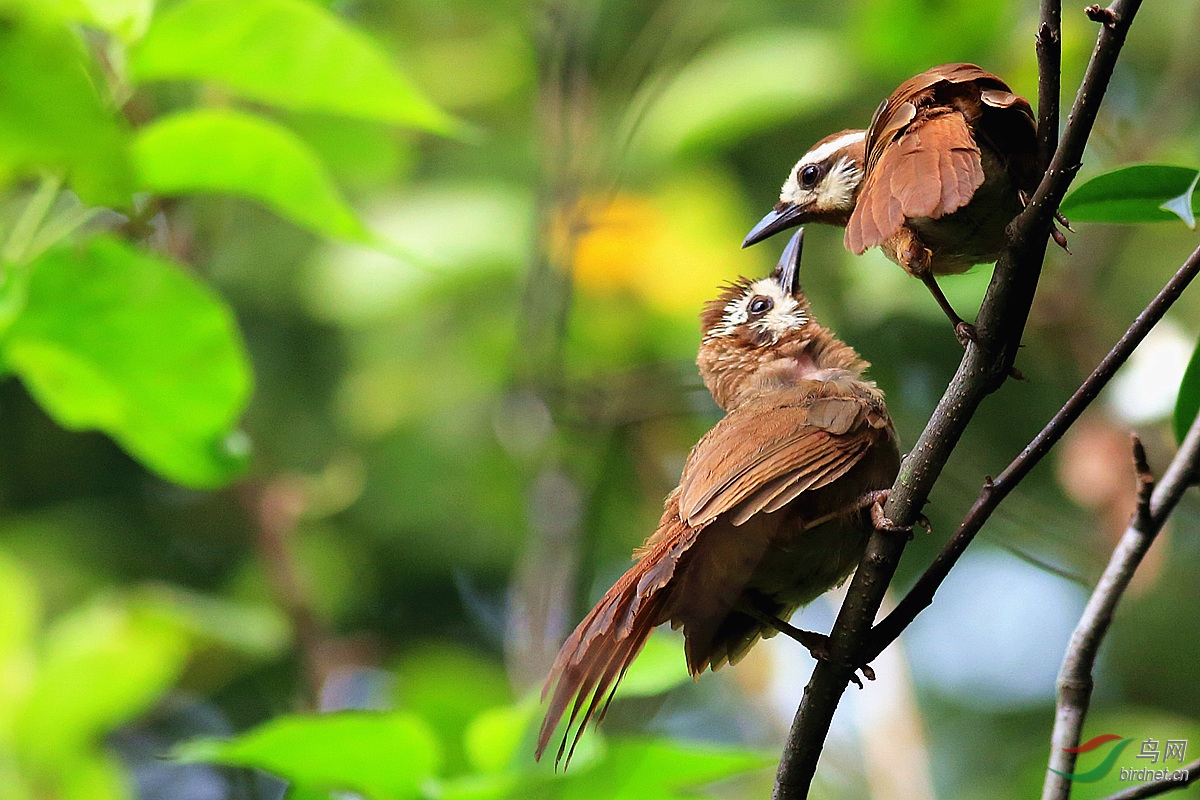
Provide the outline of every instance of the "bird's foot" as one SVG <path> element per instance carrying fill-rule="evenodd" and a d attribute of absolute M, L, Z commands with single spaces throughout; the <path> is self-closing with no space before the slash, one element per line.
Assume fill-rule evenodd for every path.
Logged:
<path fill-rule="evenodd" d="M 915 525 L 897 525 L 884 514 L 883 506 L 890 494 L 890 490 L 880 490 L 873 493 L 877 496 L 871 506 L 871 518 L 874 528 L 880 531 L 906 535 L 910 542 L 914 537 L 914 527 L 919 526 L 925 530 L 927 534 L 932 532 L 932 526 L 927 516 L 922 513 L 918 515 L 915 521 Z"/>
<path fill-rule="evenodd" d="M 1064 233 L 1052 224 L 1050 235 L 1054 242 L 1065 252 L 1070 256 L 1072 253 L 1068 245 L 1068 241 Z M 1071 225 L 1067 217 L 1060 211 L 1055 211 L 1053 219 L 1063 226 L 1068 232 L 1075 233 L 1074 229 Z M 1028 193 L 1021 189 L 1018 193 L 1019 199 L 1023 207 L 1027 206 L 1032 197 Z"/>
<path fill-rule="evenodd" d="M 850 680 L 860 689 L 865 687 L 859 676 L 859 672 L 867 680 L 873 681 L 877 678 L 874 671 L 868 664 L 856 664 L 836 662 L 830 657 L 830 638 L 826 635 L 800 629 L 793 626 L 776 617 L 768 615 L 770 620 L 762 620 L 780 632 L 796 641 L 806 648 L 815 660 L 841 664 L 851 670 Z"/>
<path fill-rule="evenodd" d="M 975 326 L 960 319 L 954 326 L 955 336 L 963 347 L 967 347 L 968 343 L 977 342 L 977 332 Z"/>
<path fill-rule="evenodd" d="M 805 647 L 815 660 L 836 663 L 830 656 L 830 638 L 826 635 L 800 629 L 772 614 L 765 611 L 758 607 L 753 598 L 744 595 L 735 605 L 736 609 L 765 625 L 789 637 Z M 875 680 L 875 674 L 869 665 L 842 663 L 851 670 L 851 679 L 860 689 L 864 686 L 857 673 L 860 672 L 868 680 Z"/>

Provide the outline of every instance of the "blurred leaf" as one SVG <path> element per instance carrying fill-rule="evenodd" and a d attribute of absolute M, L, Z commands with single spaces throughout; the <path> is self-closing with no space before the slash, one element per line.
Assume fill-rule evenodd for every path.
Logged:
<path fill-rule="evenodd" d="M 23 379 L 33 396 L 61 425 L 72 430 L 102 429 L 153 470 L 178 483 L 199 487 L 223 485 L 246 466 L 246 447 L 234 429 L 250 393 L 251 371 L 231 312 L 217 296 L 175 265 L 111 239 L 97 238 L 81 249 L 55 249 L 33 262 L 26 305 L 0 346 L 4 360 Z"/>
<path fill-rule="evenodd" d="M 372 800 L 397 800 L 420 797 L 422 785 L 434 777 L 438 759 L 434 735 L 421 718 L 409 713 L 340 712 L 335 714 L 279 717 L 243 735 L 229 741 L 201 740 L 188 743 L 178 747 L 174 755 L 186 762 L 206 761 L 264 769 L 292 781 L 305 790 L 325 789 L 360 792 Z"/>
<path fill-rule="evenodd" d="M 44 25 L 80 23 L 92 26 L 111 33 L 126 42 L 137 40 L 144 34 L 154 10 L 155 0 L 0 0 L 0 10 L 13 12 Z"/>
<path fill-rule="evenodd" d="M 278 655 L 291 642 L 291 626 L 278 607 L 235 602 L 216 596 L 190 592 L 178 587 L 155 587 L 143 593 L 146 601 L 163 608 L 169 608 L 180 626 L 190 634 L 198 644 L 210 644 L 258 658 L 262 658 Z"/>
<path fill-rule="evenodd" d="M 170 616 L 156 609 L 103 601 L 74 610 L 55 621 L 47 633 L 32 695 L 22 713 L 22 744 L 36 762 L 50 765 L 95 743 L 95 739 L 146 710 L 176 680 L 188 654 L 187 637 Z"/>
<path fill-rule="evenodd" d="M 503 800 L 514 797 L 513 790 L 519 781 L 519 776 L 511 773 L 498 773 L 482 775 L 473 774 L 438 782 L 435 796 L 440 800 Z"/>
<path fill-rule="evenodd" d="M 316 154 L 293 132 L 264 118 L 228 110 L 202 110 L 179 113 L 156 121 L 138 133 L 133 152 L 141 185 L 165 196 L 208 191 L 245 196 L 262 202 L 283 217 L 323 235 L 361 241 L 369 236 L 332 182 Z"/>
<path fill-rule="evenodd" d="M 464 733 L 464 744 L 470 766 L 474 771 L 484 773 L 501 773 L 512 767 L 516 758 L 521 757 L 528 758 L 528 753 L 520 753 L 520 747 L 539 707 L 535 698 L 531 697 L 517 704 L 488 709 L 471 720 Z"/>
<path fill-rule="evenodd" d="M 1181 219 L 1190 227 L 1195 227 L 1194 211 L 1200 208 L 1193 194 L 1200 172 L 1190 168 L 1154 165 L 1138 165 L 1120 169 L 1097 176 L 1075 189 L 1061 204 L 1061 211 L 1074 222 L 1131 223 L 1166 221 Z"/>
<path fill-rule="evenodd" d="M 123 41 L 130 42 L 138 40 L 145 34 L 154 11 L 155 0 L 81 0 L 89 12 L 87 21 L 102 29 L 110 32 Z"/>
<path fill-rule="evenodd" d="M 1173 427 L 1177 442 L 1181 444 L 1200 410 L 1200 343 L 1198 343 L 1188 364 L 1180 386 L 1173 416 Z"/>
<path fill-rule="evenodd" d="M 468 760 L 468 753 L 464 752 L 464 729 L 483 710 L 505 705 L 511 701 L 509 686 L 502 665 L 464 647 L 446 644 L 411 646 L 397 669 L 396 706 L 420 715 L 438 735 L 446 771 L 451 774 L 465 767 Z M 472 687 L 465 692 L 462 687 Z"/>
<path fill-rule="evenodd" d="M 6 23 L 0 26 L 0 179 L 35 170 L 65 170 L 74 189 L 90 203 L 120 206 L 129 205 L 133 178 L 126 156 L 126 127 L 102 105 L 87 67 L 87 56 L 76 37 L 63 26 Z"/>
<path fill-rule="evenodd" d="M 31 644 L 39 613 L 39 601 L 34 583 L 17 562 L 0 552 L 0 618 L 4 623 L 0 628 L 0 661 Z"/>
<path fill-rule="evenodd" d="M 644 648 L 627 671 L 618 688 L 618 695 L 622 697 L 649 696 L 660 694 L 684 683 L 690 683 L 692 679 L 687 669 L 682 644 L 682 637 L 665 630 L 656 630 L 648 639 Z"/>
<path fill-rule="evenodd" d="M 215 81 L 246 98 L 294 110 L 326 112 L 448 133 L 459 127 L 454 120 L 431 104 L 392 64 L 390 58 L 362 33 L 348 26 L 330 12 L 304 0 L 184 0 L 158 16 L 141 44 L 131 54 L 131 73 L 136 81 L 185 79 Z"/>
<path fill-rule="evenodd" d="M 606 757 L 588 770 L 574 770 L 566 773 L 554 782 L 552 796 L 568 800 L 603 797 L 607 800 L 668 800 L 695 796 L 695 789 L 714 782 L 770 766 L 777 760 L 773 756 L 753 751 L 678 743 L 669 740 L 618 739 L 610 740 Z"/>
<path fill-rule="evenodd" d="M 371 229 L 409 254 L 404 260 L 376 249 L 335 242 L 315 259 L 302 285 L 309 309 L 317 318 L 361 326 L 396 314 L 404 307 L 423 307 L 411 301 L 415 289 L 430 282 L 431 271 L 470 272 L 481 265 L 503 265 L 512 272 L 528 257 L 534 204 L 526 188 L 500 184 L 466 185 L 441 183 L 432 186 L 411 188 L 402 198 L 387 198 L 368 214 Z"/>
<path fill-rule="evenodd" d="M 853 82 L 854 66 L 831 36 L 808 29 L 758 31 L 726 40 L 690 63 L 670 82 L 651 106 L 642 125 L 641 140 L 653 153 L 668 154 L 691 148 L 729 144 L 749 134 L 827 107 L 844 96 Z"/>
<path fill-rule="evenodd" d="M 57 792 L 52 796 L 59 800 L 135 800 L 133 777 L 127 774 L 120 761 L 116 757 L 103 752 L 90 752 L 76 755 L 56 765 Z"/>
<path fill-rule="evenodd" d="M 893 0 L 864 0 L 848 6 L 847 10 L 852 16 L 846 25 L 845 43 L 854 48 L 852 56 L 863 64 L 897 82 L 936 64 L 957 61 L 972 61 L 987 66 L 990 53 L 1012 47 L 1009 33 L 1017 26 L 1016 3 L 981 3 L 976 0 L 941 0 L 925 3 L 898 3 Z M 889 87 L 871 102 L 871 106 L 891 92 Z M 869 114 L 858 125 L 865 128 Z"/>
<path fill-rule="evenodd" d="M 402 181 L 407 175 L 415 158 L 414 148 L 406 142 L 401 142 L 395 130 L 380 122 L 321 114 L 294 113 L 287 117 L 288 126 L 299 134 L 320 158 L 338 182 L 353 190 L 378 189 Z"/>
<path fill-rule="evenodd" d="M 33 676 L 33 641 L 40 611 L 39 597 L 32 579 L 18 562 L 0 552 L 0 620 L 4 620 L 0 627 L 0 750 L 10 741 L 17 711 L 22 706 L 31 687 Z M 0 767 L 0 779 L 4 773 Z"/>

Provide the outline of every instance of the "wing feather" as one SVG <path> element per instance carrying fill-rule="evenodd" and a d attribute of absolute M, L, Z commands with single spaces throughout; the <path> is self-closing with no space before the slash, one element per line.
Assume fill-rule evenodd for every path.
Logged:
<path fill-rule="evenodd" d="M 693 451 L 680 484 L 680 513 L 689 526 L 703 526 L 720 516 L 736 509 L 735 524 L 741 524 L 753 514 L 749 507 L 764 507 L 782 491 L 800 492 L 823 486 L 832 464 L 851 467 L 863 457 L 875 439 L 873 426 L 862 425 L 869 403 L 861 397 L 807 398 L 801 403 L 783 401 L 771 406 L 736 409 L 711 430 Z M 750 428 L 755 429 L 756 435 L 748 435 Z M 763 440 L 772 443 L 763 448 Z"/>

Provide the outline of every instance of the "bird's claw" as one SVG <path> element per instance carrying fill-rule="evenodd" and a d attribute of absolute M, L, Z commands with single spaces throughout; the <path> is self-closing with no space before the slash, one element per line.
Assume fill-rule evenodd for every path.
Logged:
<path fill-rule="evenodd" d="M 1064 234 L 1051 224 L 1051 231 L 1050 235 L 1053 241 L 1069 255 L 1072 254 L 1068 246 L 1068 242 Z M 1067 217 L 1060 211 L 1055 211 L 1054 215 L 1054 219 L 1070 232 L 1075 233 L 1074 229 L 1071 225 Z M 1023 207 L 1027 207 L 1031 199 L 1031 195 L 1027 192 L 1023 190 L 1018 190 L 1018 197 Z"/>
<path fill-rule="evenodd" d="M 969 323 L 961 320 L 955 324 L 954 332 L 957 339 L 964 348 L 971 342 L 977 342 L 977 332 L 975 326 Z"/>
<path fill-rule="evenodd" d="M 823 641 L 811 643 L 804 643 L 815 660 L 836 663 L 851 670 L 849 680 L 855 684 L 860 690 L 864 688 L 864 683 L 859 677 L 859 672 L 868 681 L 876 681 L 876 675 L 872 667 L 866 664 L 853 664 L 841 661 L 836 661 L 829 656 L 829 637 L 819 634 L 810 634 L 815 637 L 819 637 Z"/>

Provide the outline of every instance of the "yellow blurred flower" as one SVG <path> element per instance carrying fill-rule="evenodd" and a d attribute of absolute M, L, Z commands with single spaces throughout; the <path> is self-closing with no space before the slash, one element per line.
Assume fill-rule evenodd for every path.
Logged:
<path fill-rule="evenodd" d="M 575 280 L 581 291 L 600 294 L 630 294 L 651 308 L 671 314 L 695 315 L 720 285 L 742 274 L 757 275 L 764 274 L 766 249 L 740 250 L 746 219 L 735 184 L 715 173 L 695 173 L 670 179 L 657 194 L 621 193 L 604 205 L 592 198 L 582 202 L 583 232 L 577 239 L 574 255 Z"/>

